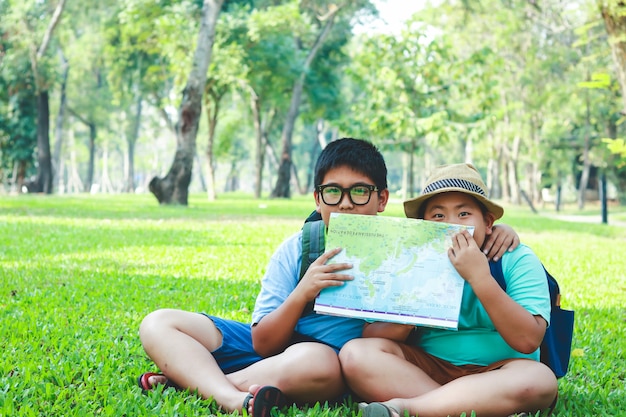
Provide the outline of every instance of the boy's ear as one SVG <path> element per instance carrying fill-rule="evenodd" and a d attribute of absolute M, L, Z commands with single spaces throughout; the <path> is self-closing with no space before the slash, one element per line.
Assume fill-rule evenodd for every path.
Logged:
<path fill-rule="evenodd" d="M 486 228 L 486 235 L 488 235 L 492 234 L 493 230 L 493 226 L 495 222 L 495 216 L 490 212 L 486 212 L 484 216 L 484 220 Z"/>
<path fill-rule="evenodd" d="M 318 191 L 314 191 L 314 197 L 316 205 L 316 212 L 321 213 L 320 202 L 320 195 Z"/>
<path fill-rule="evenodd" d="M 378 205 L 378 212 L 382 212 L 384 211 L 389 200 L 390 193 L 388 188 L 381 191 L 380 192 L 379 200 Z"/>

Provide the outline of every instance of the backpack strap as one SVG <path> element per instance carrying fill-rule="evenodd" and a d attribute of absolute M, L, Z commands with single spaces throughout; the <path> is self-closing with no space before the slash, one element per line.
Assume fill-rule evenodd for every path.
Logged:
<path fill-rule="evenodd" d="M 567 372 L 570 357 L 574 323 L 574 312 L 570 310 L 563 310 L 560 306 L 560 289 L 558 283 L 554 277 L 544 268 L 545 273 L 548 285 L 551 302 L 550 325 L 547 329 L 540 347 L 540 361 L 550 367 L 557 378 L 563 377 Z M 491 273 L 502 289 L 506 291 L 506 283 L 504 279 L 502 268 L 501 259 L 496 262 L 489 261 Z"/>
<path fill-rule="evenodd" d="M 325 225 L 323 220 L 306 222 L 303 226 L 302 231 L 302 255 L 300 272 L 299 277 L 299 281 L 303 277 L 309 267 L 325 250 Z"/>
<path fill-rule="evenodd" d="M 542 265 L 547 279 L 551 302 L 551 307 L 560 306 L 560 289 L 558 283 L 554 277 L 544 268 L 546 267 Z M 490 261 L 489 264 L 492 276 L 493 276 L 503 290 L 506 291 L 507 285 L 503 275 L 502 264 L 502 257 L 496 262 Z"/>
<path fill-rule="evenodd" d="M 491 274 L 502 289 L 506 292 L 507 285 L 503 275 L 502 262 L 502 257 L 497 262 L 489 261 L 489 265 L 491 272 Z"/>
<path fill-rule="evenodd" d="M 302 229 L 302 254 L 299 278 L 300 281 L 310 266 L 325 250 L 325 225 L 323 220 L 306 221 Z M 303 310 L 302 316 L 312 313 L 314 309 L 314 302 L 309 302 Z"/>

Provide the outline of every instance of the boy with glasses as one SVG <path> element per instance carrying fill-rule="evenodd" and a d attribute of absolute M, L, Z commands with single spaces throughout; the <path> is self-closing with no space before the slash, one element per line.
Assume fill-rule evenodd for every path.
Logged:
<path fill-rule="evenodd" d="M 303 277 L 299 279 L 302 251 L 302 235 L 300 231 L 282 243 L 272 257 L 262 280 L 262 288 L 257 298 L 250 325 L 207 315 L 176 310 L 158 310 L 148 315 L 141 324 L 140 335 L 144 349 L 164 374 L 146 373 L 140 377 L 140 386 L 147 391 L 157 384 L 172 383 L 199 393 L 204 398 L 212 398 L 226 412 L 245 409 L 253 417 L 269 417 L 271 409 L 276 406 L 280 408 L 293 402 L 300 404 L 322 402 L 339 398 L 346 392 L 337 353 L 347 341 L 361 336 L 364 321 L 308 312 L 304 309 L 324 288 L 342 285 L 352 277 L 337 272 L 351 268 L 349 264 L 326 264 L 341 248 L 330 248 L 310 265 Z M 363 140 L 345 138 L 330 143 L 322 152 L 316 164 L 314 197 L 317 211 L 327 226 L 331 212 L 371 215 L 384 211 L 389 199 L 387 184 L 387 170 L 382 154 L 370 143 Z M 518 238 L 510 229 L 505 229 L 500 239 L 493 239 L 489 250 L 500 255 Z"/>

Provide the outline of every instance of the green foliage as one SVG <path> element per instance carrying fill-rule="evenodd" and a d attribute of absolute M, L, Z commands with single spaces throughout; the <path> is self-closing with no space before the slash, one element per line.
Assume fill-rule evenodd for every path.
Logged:
<path fill-rule="evenodd" d="M 12 54 L 5 58 L 6 65 L 0 66 L 0 167 L 9 171 L 12 167 L 14 161 L 20 161 L 32 167 L 34 160 L 34 154 L 33 150 L 37 142 L 37 103 L 35 95 L 34 81 L 30 72 L 30 64 L 26 56 L 22 55 Z M 10 42 L 3 42 L 2 49 L 10 47 Z"/>
<path fill-rule="evenodd" d="M 624 139 L 618 139 L 604 138 L 602 141 L 607 144 L 607 148 L 608 148 L 610 152 L 616 155 L 621 159 L 619 165 L 622 166 L 626 165 L 626 143 Z"/>
<path fill-rule="evenodd" d="M 282 240 L 296 231 L 313 208 L 311 197 L 282 200 L 254 200 L 245 195 L 229 195 L 210 203 L 201 195 L 191 195 L 189 208 L 156 206 L 151 195 L 49 197 L 25 196 L 0 199 L 0 326 L 2 354 L 0 361 L 0 415 L 49 415 L 78 416 L 165 415 L 180 416 L 221 415 L 215 405 L 192 394 L 158 389 L 143 396 L 135 381 L 138 375 L 155 367 L 142 351 L 137 332 L 143 316 L 162 306 L 202 312 L 248 321 L 267 261 Z M 513 226 L 537 253 L 561 285 L 563 307 L 576 309 L 574 350 L 568 375 L 560 381 L 560 399 L 554 416 L 621 415 L 626 405 L 624 358 L 626 343 L 624 307 L 626 303 L 626 261 L 622 252 L 626 238 L 626 227 L 561 221 L 509 207 L 503 221 Z M 301 410 L 294 407 L 282 415 L 321 417 L 358 416 L 354 403 L 336 408 L 318 404 Z M 394 201 L 383 215 L 402 216 L 402 206 Z M 610 217 L 626 223 L 626 212 L 620 211 Z"/>
<path fill-rule="evenodd" d="M 27 51 L 18 49 L 22 44 L 16 35 L 15 30 L 10 24 L 13 17 L 9 14 L 3 13 L 3 20 L 0 25 L 0 171 L 6 170 L 6 174 L 0 176 L 10 177 L 14 161 L 19 161 L 32 169 L 34 161 L 34 149 L 37 142 L 37 107 L 35 82 L 31 69 L 31 64 Z M 8 4 L 2 4 L 0 10 L 8 10 Z"/>

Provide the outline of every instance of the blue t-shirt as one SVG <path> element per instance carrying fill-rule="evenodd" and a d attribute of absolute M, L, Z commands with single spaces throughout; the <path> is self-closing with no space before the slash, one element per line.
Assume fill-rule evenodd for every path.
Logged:
<path fill-rule="evenodd" d="M 261 283 L 262 288 L 256 300 L 254 311 L 252 315 L 252 324 L 256 324 L 266 315 L 279 307 L 296 287 L 299 281 L 299 276 L 302 253 L 302 233 L 299 232 L 286 240 L 281 244 L 271 258 L 265 274 Z M 298 320 L 295 331 L 307 336 L 314 338 L 339 349 L 348 341 L 361 336 L 364 324 L 362 320 L 318 314 L 313 312 Z"/>
<path fill-rule="evenodd" d="M 427 352 L 456 365 L 474 364 L 485 366 L 503 359 L 514 358 L 527 358 L 539 361 L 539 349 L 530 354 L 523 354 L 510 347 L 499 334 L 481 303 L 469 284 L 465 283 L 459 319 L 458 331 L 428 328 L 424 328 L 419 344 Z M 512 252 L 505 253 L 502 257 L 502 268 L 507 287 L 506 292 L 515 301 L 532 314 L 541 316 L 549 323 L 551 309 L 548 285 L 543 267 L 540 261 L 529 247 L 521 245 Z"/>

